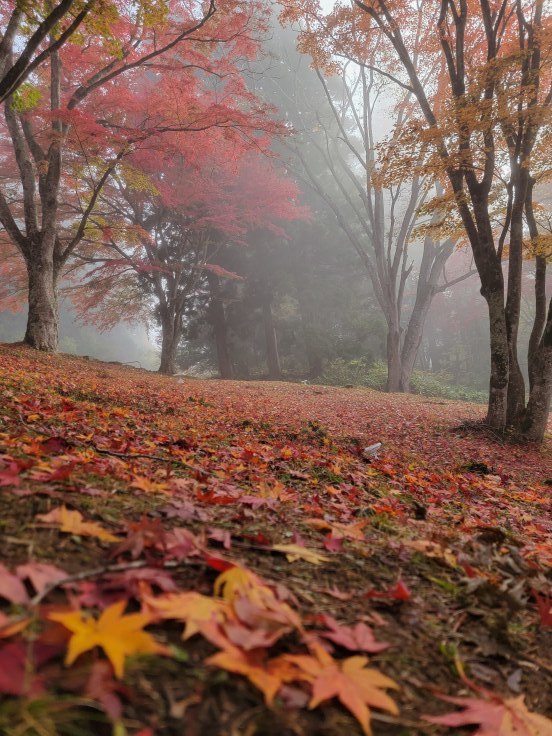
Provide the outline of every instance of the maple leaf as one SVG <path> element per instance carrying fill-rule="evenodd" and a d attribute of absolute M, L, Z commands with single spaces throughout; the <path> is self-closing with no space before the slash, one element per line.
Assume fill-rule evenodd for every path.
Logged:
<path fill-rule="evenodd" d="M 384 599 L 404 601 L 408 600 L 412 597 L 412 593 L 402 579 L 399 579 L 396 584 L 383 591 L 369 591 L 364 594 L 366 598 Z"/>
<path fill-rule="evenodd" d="M 327 557 L 305 547 L 295 544 L 281 544 L 277 545 L 273 545 L 272 550 L 283 552 L 290 563 L 301 559 L 313 565 L 319 565 L 328 561 L 328 557 Z"/>
<path fill-rule="evenodd" d="M 65 661 L 65 665 L 71 665 L 79 655 L 97 646 L 101 647 L 112 664 L 115 675 L 119 678 L 123 677 L 125 657 L 134 654 L 159 654 L 166 653 L 166 648 L 157 643 L 151 635 L 141 630 L 151 621 L 151 617 L 142 613 L 123 615 L 126 605 L 126 599 L 117 602 L 103 611 L 98 620 L 88 616 L 82 610 L 65 613 L 50 613 L 48 619 L 60 623 L 72 633 Z"/>
<path fill-rule="evenodd" d="M 311 709 L 317 707 L 320 703 L 335 697 L 355 716 L 367 736 L 371 735 L 369 706 L 385 710 L 393 714 L 398 714 L 398 708 L 392 699 L 385 693 L 383 689 L 398 689 L 398 685 L 391 679 L 372 668 L 366 667 L 369 658 L 361 656 L 354 656 L 341 661 L 335 660 L 319 646 L 315 648 L 316 656 L 306 655 L 282 655 L 286 660 L 297 666 L 299 672 L 297 678 L 309 682 L 312 687 L 312 697 L 309 705 Z"/>
<path fill-rule="evenodd" d="M 419 540 L 403 540 L 402 544 L 408 548 L 419 552 L 426 555 L 428 557 L 440 560 L 449 566 L 454 568 L 458 568 L 458 562 L 456 556 L 453 551 L 449 548 L 430 541 L 430 540 L 421 539 Z"/>
<path fill-rule="evenodd" d="M 12 574 L 5 566 L 0 564 L 0 597 L 17 604 L 24 604 L 28 602 L 28 595 L 22 582 L 18 576 Z"/>
<path fill-rule="evenodd" d="M 0 611 L 0 639 L 8 638 L 22 631 L 33 621 L 32 617 L 11 619 Z"/>
<path fill-rule="evenodd" d="M 523 695 L 514 698 L 506 699 L 489 692 L 487 698 L 469 698 L 440 695 L 441 699 L 463 707 L 464 711 L 451 713 L 440 716 L 423 716 L 424 720 L 438 724 L 452 727 L 475 724 L 480 726 L 473 736 L 552 736 L 552 721 L 541 715 L 529 711 L 525 705 Z"/>
<path fill-rule="evenodd" d="M 348 538 L 354 540 L 361 541 L 365 541 L 365 536 L 362 530 L 369 523 L 365 519 L 351 524 L 331 523 L 321 519 L 311 518 L 313 519 L 306 519 L 304 523 L 318 530 L 328 530 L 332 532 L 332 537 L 337 538 Z"/>
<path fill-rule="evenodd" d="M 390 646 L 388 643 L 376 641 L 372 629 L 363 622 L 358 622 L 354 627 L 342 626 L 331 616 L 325 614 L 322 618 L 324 624 L 329 627 L 328 631 L 322 632 L 322 636 L 329 639 L 335 643 L 352 651 L 361 651 L 371 653 L 377 653 L 385 650 Z"/>
<path fill-rule="evenodd" d="M 0 458 L 4 466 L 4 467 L 0 469 L 0 487 L 13 485 L 14 486 L 20 485 L 21 481 L 19 476 L 21 469 L 17 462 L 6 456 Z"/>
<path fill-rule="evenodd" d="M 220 574 L 215 582 L 214 591 L 215 595 L 222 596 L 224 600 L 231 604 L 233 612 L 241 622 L 252 628 L 260 628 L 271 631 L 276 639 L 291 627 L 302 631 L 302 625 L 300 617 L 284 600 L 290 597 L 288 591 L 282 586 L 277 586 L 275 590 L 270 587 L 259 577 L 245 568 L 236 566 Z"/>
<path fill-rule="evenodd" d="M 17 576 L 22 580 L 28 579 L 37 593 L 41 594 L 49 586 L 54 585 L 60 581 L 67 577 L 67 573 L 63 570 L 53 565 L 46 563 L 34 562 L 16 567 Z"/>
<path fill-rule="evenodd" d="M 537 604 L 541 625 L 549 627 L 552 626 L 552 596 L 541 594 L 537 591 L 533 589 L 532 594 Z"/>
<path fill-rule="evenodd" d="M 187 639 L 200 631 L 204 623 L 210 621 L 221 623 L 231 614 L 228 604 L 224 601 L 206 596 L 193 591 L 166 595 L 154 598 L 147 596 L 143 599 L 147 612 L 155 614 L 163 619 L 172 619 L 187 622 L 182 638 Z"/>
<path fill-rule="evenodd" d="M 292 664 L 284 657 L 279 657 L 272 660 L 265 660 L 263 650 L 245 651 L 228 643 L 223 650 L 205 660 L 205 664 L 218 667 L 225 670 L 246 676 L 254 686 L 263 692 L 267 704 L 271 705 L 275 696 L 283 683 L 290 682 L 297 679 L 296 671 Z"/>
<path fill-rule="evenodd" d="M 98 524 L 93 522 L 84 522 L 81 512 L 69 510 L 63 505 L 46 514 L 41 514 L 36 517 L 38 520 L 50 524 L 58 524 L 61 531 L 68 533 L 77 535 L 94 537 L 102 541 L 111 542 L 116 542 L 120 541 L 118 537 L 110 533 Z"/>

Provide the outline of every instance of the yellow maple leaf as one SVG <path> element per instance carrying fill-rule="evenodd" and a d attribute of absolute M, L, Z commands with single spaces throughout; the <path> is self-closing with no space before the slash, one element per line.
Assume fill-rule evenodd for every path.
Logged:
<path fill-rule="evenodd" d="M 252 604 L 262 610 L 275 613 L 292 626 L 298 629 L 302 629 L 301 619 L 297 613 L 271 589 L 267 583 L 254 573 L 243 567 L 235 566 L 219 575 L 215 582 L 214 594 L 221 597 L 233 607 L 239 598 L 245 598 Z"/>
<path fill-rule="evenodd" d="M 293 562 L 299 559 L 301 559 L 314 565 L 319 565 L 329 560 L 327 557 L 307 548 L 294 544 L 282 544 L 280 545 L 273 545 L 272 549 L 281 552 L 285 554 L 289 562 Z"/>
<path fill-rule="evenodd" d="M 147 477 L 141 476 L 135 476 L 130 486 L 131 488 L 135 488 L 146 493 L 168 493 L 169 484 L 164 482 L 155 481 Z"/>
<path fill-rule="evenodd" d="M 184 621 L 186 625 L 182 638 L 187 639 L 199 632 L 203 623 L 211 621 L 221 623 L 229 617 L 230 609 L 225 601 L 208 597 L 196 592 L 184 592 L 156 597 L 145 596 L 143 600 L 147 611 L 157 615 L 162 618 Z"/>
<path fill-rule="evenodd" d="M 79 655 L 97 646 L 101 647 L 112 664 L 115 675 L 119 678 L 123 677 L 125 657 L 134 654 L 161 654 L 167 652 L 166 648 L 156 642 L 151 635 L 142 630 L 151 620 L 150 616 L 142 613 L 123 615 L 127 600 L 122 600 L 105 609 L 97 620 L 88 616 L 82 610 L 65 613 L 50 613 L 48 618 L 59 623 L 72 632 L 65 661 L 65 665 L 71 665 Z"/>
<path fill-rule="evenodd" d="M 110 542 L 119 542 L 119 538 L 105 530 L 101 525 L 93 522 L 85 522 L 81 513 L 77 511 L 68 510 L 64 505 L 53 510 L 47 514 L 41 514 L 36 517 L 40 521 L 50 524 L 55 524 L 59 525 L 61 531 L 77 535 L 95 537 L 103 541 Z"/>

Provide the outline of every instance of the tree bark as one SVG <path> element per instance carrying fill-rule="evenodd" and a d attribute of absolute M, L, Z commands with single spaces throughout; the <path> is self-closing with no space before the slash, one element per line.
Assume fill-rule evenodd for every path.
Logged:
<path fill-rule="evenodd" d="M 401 358 L 400 331 L 398 327 L 390 325 L 388 329 L 387 338 L 387 367 L 388 371 L 386 387 L 387 392 L 401 392 Z"/>
<path fill-rule="evenodd" d="M 276 380 L 281 378 L 281 369 L 279 357 L 275 325 L 272 311 L 271 296 L 267 289 L 262 297 L 262 311 L 266 345 L 268 372 L 268 378 Z"/>
<path fill-rule="evenodd" d="M 211 294 L 210 307 L 209 305 L 210 320 L 213 330 L 215 340 L 220 377 L 223 379 L 231 379 L 233 376 L 233 372 L 228 345 L 226 315 L 225 316 L 224 306 L 220 292 L 220 284 L 218 276 L 209 271 L 207 278 Z"/>
<path fill-rule="evenodd" d="M 539 346 L 534 355 L 533 377 L 529 400 L 520 425 L 521 432 L 525 439 L 536 442 L 542 442 L 546 432 L 552 397 L 552 299 L 548 311 L 547 322 Z"/>
<path fill-rule="evenodd" d="M 161 355 L 159 373 L 166 375 L 174 375 L 176 372 L 176 355 L 181 336 L 181 332 L 179 324 L 181 318 L 176 315 L 165 315 L 161 321 L 162 338 Z"/>
<path fill-rule="evenodd" d="M 291 251 L 294 258 L 293 276 L 301 323 L 308 366 L 308 379 L 314 379 L 320 376 L 323 370 L 323 360 L 317 337 L 317 316 L 312 297 L 314 287 L 311 277 L 313 267 L 310 258 L 310 250 L 308 251 L 302 239 L 293 244 Z"/>
<path fill-rule="evenodd" d="M 24 342 L 33 348 L 44 351 L 57 351 L 59 338 L 58 329 L 57 276 L 54 269 L 52 259 L 48 257 L 42 258 L 38 251 L 36 257 L 27 262 L 28 282 L 28 313 L 27 324 Z"/>
<path fill-rule="evenodd" d="M 411 390 L 411 381 L 413 372 L 422 338 L 427 315 L 433 299 L 434 291 L 429 287 L 423 289 L 419 289 L 414 307 L 406 331 L 402 350 L 401 359 L 400 391 L 407 393 Z"/>
<path fill-rule="evenodd" d="M 488 293 L 481 289 L 488 305 L 490 332 L 490 347 L 491 369 L 488 406 L 486 422 L 492 427 L 503 431 L 506 425 L 509 376 L 509 349 L 504 304 L 504 294 L 503 290 Z"/>

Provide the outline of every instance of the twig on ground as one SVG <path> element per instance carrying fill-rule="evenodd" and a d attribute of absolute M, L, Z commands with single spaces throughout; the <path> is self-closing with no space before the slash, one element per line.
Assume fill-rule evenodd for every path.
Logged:
<path fill-rule="evenodd" d="M 195 472 L 214 477 L 219 477 L 216 473 L 204 468 L 198 467 L 179 459 L 144 453 L 124 453 L 101 448 L 94 445 L 88 445 L 99 453 L 121 458 L 142 458 L 160 461 L 166 463 L 171 463 L 179 465 Z"/>

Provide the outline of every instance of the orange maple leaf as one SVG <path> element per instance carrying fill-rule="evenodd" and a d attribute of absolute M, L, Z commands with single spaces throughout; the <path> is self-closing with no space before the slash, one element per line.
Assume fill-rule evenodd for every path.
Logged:
<path fill-rule="evenodd" d="M 335 660 L 320 647 L 316 647 L 316 656 L 306 655 L 286 655 L 282 657 L 299 669 L 295 679 L 302 679 L 312 684 L 312 698 L 309 704 L 310 709 L 317 707 L 321 702 L 336 697 L 356 718 L 367 736 L 371 735 L 369 706 L 385 710 L 393 714 L 398 714 L 398 708 L 392 699 L 384 692 L 383 688 L 398 689 L 397 683 L 373 668 L 366 667 L 369 658 L 362 656 L 354 656 L 341 661 Z"/>
<path fill-rule="evenodd" d="M 47 514 L 41 514 L 37 516 L 37 520 L 50 524 L 58 524 L 61 531 L 77 535 L 94 537 L 107 542 L 119 542 L 119 538 L 107 531 L 99 524 L 92 522 L 85 522 L 81 513 L 77 511 L 68 510 L 64 505 L 53 510 Z"/>
<path fill-rule="evenodd" d="M 119 678 L 123 677 L 125 657 L 134 654 L 162 654 L 167 652 L 166 648 L 156 642 L 151 635 L 141 630 L 151 621 L 150 616 L 140 613 L 123 615 L 127 600 L 122 600 L 105 609 L 97 620 L 88 616 L 82 610 L 65 613 L 50 613 L 48 618 L 59 623 L 72 632 L 65 661 L 65 665 L 71 665 L 81 654 L 98 646 L 102 648 L 113 666 L 115 675 Z"/>
<path fill-rule="evenodd" d="M 279 657 L 272 660 L 264 660 L 262 650 L 255 650 L 246 652 L 237 647 L 227 645 L 224 650 L 206 659 L 204 663 L 232 672 L 243 675 L 264 694 L 266 703 L 271 706 L 275 696 L 283 684 L 297 679 L 296 671 L 292 664 L 283 657 Z"/>

